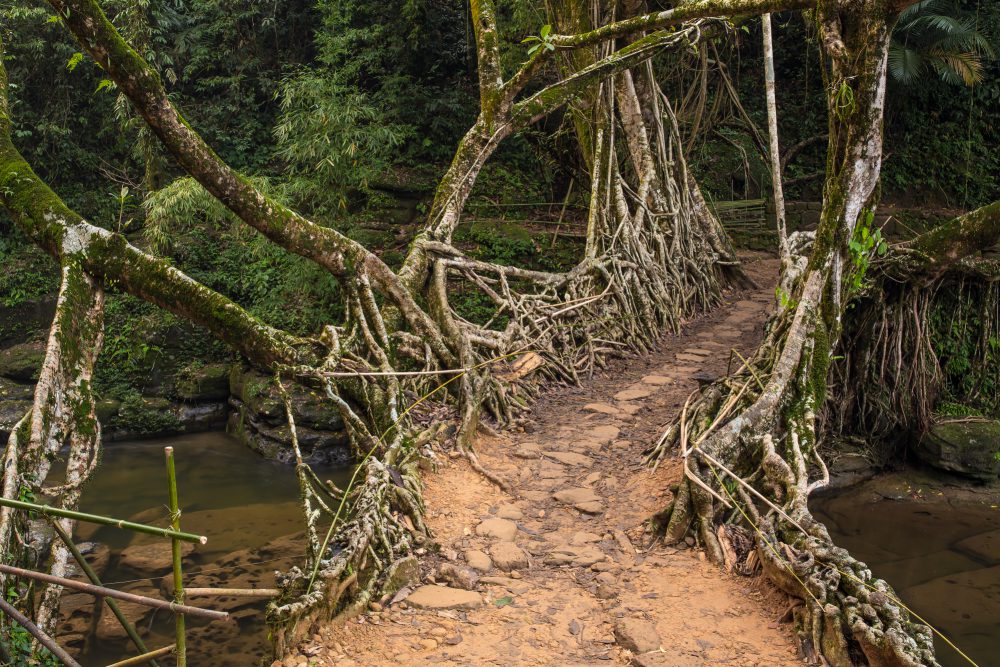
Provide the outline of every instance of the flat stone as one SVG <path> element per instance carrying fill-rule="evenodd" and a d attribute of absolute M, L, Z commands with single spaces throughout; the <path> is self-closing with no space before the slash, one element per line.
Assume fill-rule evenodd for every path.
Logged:
<path fill-rule="evenodd" d="M 545 490 L 521 490 L 520 495 L 525 499 L 534 502 L 542 502 L 548 500 L 550 494 Z"/>
<path fill-rule="evenodd" d="M 546 557 L 546 562 L 553 564 L 570 564 L 581 567 L 590 567 L 596 563 L 606 560 L 605 554 L 595 547 L 588 545 L 572 546 L 574 545 L 561 545 L 552 549 Z"/>
<path fill-rule="evenodd" d="M 517 525 L 512 521 L 506 519 L 496 518 L 491 518 L 483 521 L 475 528 L 477 535 L 485 537 L 492 537 L 506 541 L 513 541 L 517 533 Z"/>
<path fill-rule="evenodd" d="M 523 459 L 535 459 L 539 458 L 541 449 L 539 445 L 524 443 L 514 450 L 513 455 L 515 457 Z"/>
<path fill-rule="evenodd" d="M 699 355 L 695 355 L 687 353 L 679 353 L 675 356 L 678 361 L 691 362 L 702 362 L 706 360 Z"/>
<path fill-rule="evenodd" d="M 572 537 L 570 543 L 573 546 L 581 546 L 590 543 L 598 542 L 601 540 L 601 536 L 593 533 L 582 531 L 577 531 Z"/>
<path fill-rule="evenodd" d="M 589 467 L 593 465 L 593 459 L 585 455 L 573 452 L 544 452 L 544 455 L 565 464 L 570 465 Z"/>
<path fill-rule="evenodd" d="M 581 487 L 578 487 L 556 491 L 552 496 L 559 501 L 568 504 L 575 504 L 585 502 L 599 501 L 600 497 L 592 489 Z"/>
<path fill-rule="evenodd" d="M 564 503 L 573 505 L 573 507 L 582 512 L 589 514 L 597 514 L 603 512 L 603 503 L 600 498 L 592 489 L 581 487 L 577 487 L 558 491 L 552 495 L 557 500 Z"/>
<path fill-rule="evenodd" d="M 645 384 L 656 386 L 660 386 L 668 384 L 672 382 L 672 378 L 662 375 L 647 375 L 642 378 L 641 382 Z"/>
<path fill-rule="evenodd" d="M 703 357 L 708 357 L 712 356 L 713 352 L 709 350 L 701 348 L 690 348 L 684 350 L 684 353 L 695 355 Z"/>
<path fill-rule="evenodd" d="M 574 508 L 585 514 L 590 514 L 594 515 L 602 513 L 604 510 L 604 504 L 600 501 L 588 501 L 574 504 Z"/>
<path fill-rule="evenodd" d="M 591 437 L 599 441 L 603 444 L 607 444 L 618 436 L 620 431 L 618 427 L 611 425 L 601 425 L 594 428 L 590 433 Z"/>
<path fill-rule="evenodd" d="M 507 571 L 524 569 L 528 566 L 529 562 L 527 554 L 519 547 L 511 542 L 498 542 L 491 546 L 490 551 L 490 555 L 493 562 L 497 568 L 503 571 Z"/>
<path fill-rule="evenodd" d="M 634 388 L 630 388 L 619 392 L 615 394 L 614 399 L 620 401 L 630 401 L 645 398 L 651 395 L 651 391 L 647 389 L 639 387 Z"/>
<path fill-rule="evenodd" d="M 483 605 L 483 598 L 477 592 L 442 586 L 426 585 L 418 588 L 406 598 L 407 604 L 418 609 L 444 610 L 453 609 L 474 609 Z"/>
<path fill-rule="evenodd" d="M 492 562 L 489 556 L 481 550 L 467 550 L 464 554 L 465 559 L 470 568 L 484 573 L 492 570 Z"/>
<path fill-rule="evenodd" d="M 510 504 L 504 504 L 499 507 L 497 511 L 497 516 L 498 518 L 516 521 L 523 518 L 523 513 L 517 506 Z"/>
<path fill-rule="evenodd" d="M 620 411 L 616 408 L 605 403 L 589 403 L 582 408 L 586 412 L 604 414 L 614 416 L 620 414 Z"/>
<path fill-rule="evenodd" d="M 169 541 L 159 541 L 154 543 L 134 545 L 128 547 L 121 552 L 119 562 L 122 566 L 145 573 L 162 573 L 172 568 L 172 549 Z M 185 557 L 194 551 L 194 545 L 187 542 L 181 542 L 181 549 L 182 557 Z"/>
<path fill-rule="evenodd" d="M 617 643 L 624 648 L 637 653 L 647 653 L 658 650 L 661 644 L 660 638 L 654 624 L 647 620 L 635 618 L 622 618 L 615 622 L 614 629 L 614 635 Z"/>
<path fill-rule="evenodd" d="M 627 403 L 623 403 L 622 408 L 623 412 L 630 416 L 636 414 L 644 408 L 641 404 Z"/>
<path fill-rule="evenodd" d="M 544 461 L 539 468 L 539 477 L 542 479 L 552 479 L 564 477 L 566 474 L 566 469 L 561 465 L 548 461 Z"/>

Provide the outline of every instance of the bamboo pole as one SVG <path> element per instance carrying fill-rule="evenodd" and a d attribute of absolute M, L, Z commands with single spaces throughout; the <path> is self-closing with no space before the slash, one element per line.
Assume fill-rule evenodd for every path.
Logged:
<path fill-rule="evenodd" d="M 207 544 L 207 537 L 118 519 L 68 510 L 51 506 L 4 498 L 0 498 L 0 507 L 6 507 L 37 512 L 43 515 L 67 518 L 88 523 L 111 526 L 130 531 L 195 543 Z"/>
<path fill-rule="evenodd" d="M 172 447 L 167 446 L 164 450 L 167 470 L 171 526 L 175 531 L 180 532 L 180 514 L 175 464 Z M 184 600 L 181 542 L 177 539 L 172 537 L 172 562 L 174 593 L 174 602 L 183 606 Z M 185 618 L 184 613 L 176 613 L 175 618 L 175 625 L 176 663 L 177 667 L 186 667 L 186 641 Z"/>
<path fill-rule="evenodd" d="M 64 665 L 68 667 L 82 667 L 69 654 L 30 620 L 4 599 L 3 596 L 0 596 L 0 611 L 1 611 L 27 630 L 34 638 L 57 658 Z"/>
<path fill-rule="evenodd" d="M 277 597 L 280 593 L 279 589 L 261 588 L 257 589 L 253 588 L 249 589 L 221 588 L 189 588 L 185 590 L 185 597 L 199 596 L 218 597 L 249 597 L 270 598 Z"/>
<path fill-rule="evenodd" d="M 99 586 L 103 585 L 99 577 L 81 553 L 69 534 L 61 526 L 58 521 L 52 521 L 51 523 L 60 539 L 69 550 L 80 567 L 92 584 Z M 101 599 L 105 601 L 137 649 L 142 653 L 148 653 L 149 650 L 139 636 L 134 627 L 123 614 L 115 600 L 107 597 L 98 598 L 98 605 Z M 160 667 L 154 658 L 149 660 L 150 664 L 154 667 Z M 95 611 L 100 610 L 95 607 Z"/>
<path fill-rule="evenodd" d="M 135 656 L 109 665 L 106 667 L 125 667 L 142 664 L 148 662 L 155 665 L 155 658 L 168 655 L 175 651 L 175 646 L 171 645 L 162 648 L 147 652 L 141 655 Z"/>
<path fill-rule="evenodd" d="M 16 576 L 52 584 L 88 593 L 97 596 L 103 596 L 178 613 L 216 620 L 224 620 L 229 618 L 229 613 L 177 604 L 169 601 L 137 595 L 118 590 L 43 573 L 11 566 L 0 563 L 0 573 Z"/>

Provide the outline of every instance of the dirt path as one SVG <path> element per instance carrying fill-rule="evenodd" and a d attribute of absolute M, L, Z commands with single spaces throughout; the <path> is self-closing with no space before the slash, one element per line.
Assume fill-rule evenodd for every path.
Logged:
<path fill-rule="evenodd" d="M 697 549 L 649 545 L 646 520 L 670 499 L 669 485 L 679 479 L 679 461 L 668 461 L 654 473 L 642 464 L 642 454 L 696 386 L 695 373 L 724 373 L 733 347 L 745 354 L 758 342 L 765 312 L 772 301 L 777 262 L 760 258 L 747 266 L 762 289 L 734 296 L 725 306 L 688 324 L 681 335 L 667 337 L 659 353 L 626 360 L 582 386 L 551 391 L 538 402 L 524 431 L 481 440 L 477 446 L 483 465 L 512 481 L 513 493 L 502 493 L 459 460 L 449 460 L 427 477 L 428 521 L 442 549 L 423 560 L 424 582 L 406 598 L 342 625 L 325 628 L 296 656 L 284 660 L 286 666 L 421 664 L 466 665 L 633 665 L 682 667 L 698 665 L 771 666 L 800 664 L 787 626 L 776 624 L 786 600 L 761 580 L 722 575 Z"/>

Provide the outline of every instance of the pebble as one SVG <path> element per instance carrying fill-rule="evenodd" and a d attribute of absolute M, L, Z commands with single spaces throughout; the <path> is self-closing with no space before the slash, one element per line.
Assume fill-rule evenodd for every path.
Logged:
<path fill-rule="evenodd" d="M 512 520 L 519 520 L 523 518 L 523 513 L 517 506 L 510 504 L 506 504 L 499 507 L 497 513 L 497 518 Z"/>
<path fill-rule="evenodd" d="M 428 638 L 420 640 L 419 645 L 424 650 L 435 650 L 438 646 L 438 641 L 434 639 Z"/>

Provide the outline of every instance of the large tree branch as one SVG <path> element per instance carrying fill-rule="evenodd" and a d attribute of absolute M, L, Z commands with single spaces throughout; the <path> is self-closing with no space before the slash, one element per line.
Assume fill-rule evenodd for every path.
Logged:
<path fill-rule="evenodd" d="M 960 261 L 977 252 L 987 250 L 1000 242 L 1000 200 L 953 219 L 917 237 L 911 241 L 896 247 L 895 251 L 884 263 L 883 267 L 890 276 L 897 279 L 922 278 L 932 280 L 939 277 Z"/>
<path fill-rule="evenodd" d="M 741 15 L 754 15 L 786 11 L 810 9 L 816 3 L 805 0 L 694 0 L 681 3 L 671 9 L 626 19 L 602 26 L 592 31 L 571 35 L 553 35 L 550 40 L 557 46 L 563 48 L 580 48 L 640 32 L 661 29 L 695 19 L 712 18 L 729 18 Z"/>
<path fill-rule="evenodd" d="M 50 4 L 84 48 L 115 82 L 179 164 L 209 192 L 245 222 L 285 249 L 314 261 L 338 277 L 352 277 L 362 273 L 367 274 L 378 290 L 396 304 L 406 320 L 419 334 L 425 336 L 435 353 L 447 362 L 453 361 L 453 355 L 444 343 L 437 327 L 387 265 L 360 244 L 333 230 L 311 222 L 282 204 L 266 196 L 251 184 L 248 179 L 221 160 L 181 116 L 169 99 L 157 73 L 148 63 L 125 42 L 95 0 L 48 0 Z"/>
<path fill-rule="evenodd" d="M 519 129 L 554 111 L 580 94 L 595 83 L 638 65 L 668 47 L 695 42 L 705 26 L 695 21 L 678 31 L 658 31 L 639 39 L 618 51 L 513 105 L 511 117 L 515 129 Z"/>
<path fill-rule="evenodd" d="M 130 245 L 124 237 L 90 224 L 69 207 L 38 177 L 10 140 L 12 126 L 8 111 L 6 70 L 0 61 L 0 202 L 8 210 L 19 227 L 32 241 L 62 263 L 73 254 L 88 273 L 113 284 L 119 284 L 127 291 L 205 327 L 259 365 L 268 366 L 275 362 L 298 363 L 315 352 L 306 341 L 261 323 L 232 301 L 193 280 L 163 260 L 155 258 Z"/>

